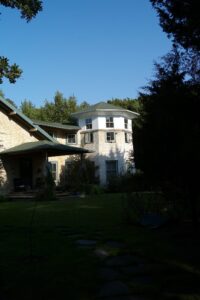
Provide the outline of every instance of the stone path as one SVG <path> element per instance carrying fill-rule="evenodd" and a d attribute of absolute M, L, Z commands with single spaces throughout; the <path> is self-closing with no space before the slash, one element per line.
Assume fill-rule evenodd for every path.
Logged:
<path fill-rule="evenodd" d="M 93 251 L 94 255 L 100 259 L 100 265 L 98 271 L 97 269 L 100 284 L 99 289 L 96 295 L 95 299 L 100 300 L 146 300 L 148 299 L 137 295 L 133 295 L 130 288 L 130 283 L 142 286 L 146 285 L 151 284 L 153 280 L 150 275 L 145 273 L 145 268 L 146 262 L 137 256 L 129 253 L 126 244 L 118 241 L 110 240 L 103 243 L 98 239 L 85 239 L 81 238 L 76 240 L 75 243 L 79 248 L 87 249 Z M 114 256 L 112 253 L 114 248 L 118 254 Z M 101 247 L 97 246 L 101 243 Z"/>

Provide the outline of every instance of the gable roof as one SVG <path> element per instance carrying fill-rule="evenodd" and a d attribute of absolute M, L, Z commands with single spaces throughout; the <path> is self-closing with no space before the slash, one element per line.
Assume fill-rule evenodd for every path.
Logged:
<path fill-rule="evenodd" d="M 90 113 L 94 113 L 100 115 L 106 114 L 108 115 L 109 113 L 126 115 L 130 117 L 130 118 L 134 118 L 139 115 L 138 113 L 128 110 L 119 106 L 114 105 L 104 102 L 99 102 L 98 104 L 92 105 L 86 109 L 73 113 L 72 114 L 73 117 L 78 118 L 82 116 L 87 116 L 92 114 Z"/>
<path fill-rule="evenodd" d="M 0 96 L 0 105 L 9 117 L 17 123 L 21 123 L 25 125 L 29 131 L 29 132 L 38 136 L 43 139 L 45 139 L 53 142 L 57 142 L 54 138 L 50 136 L 47 132 L 37 125 L 29 118 L 22 113 L 21 111 L 14 107 L 11 103 Z"/>
<path fill-rule="evenodd" d="M 67 131 L 74 130 L 78 131 L 81 128 L 78 126 L 72 125 L 60 123 L 54 122 L 41 121 L 37 120 L 33 120 L 33 123 L 36 125 L 52 128 L 62 129 Z"/>

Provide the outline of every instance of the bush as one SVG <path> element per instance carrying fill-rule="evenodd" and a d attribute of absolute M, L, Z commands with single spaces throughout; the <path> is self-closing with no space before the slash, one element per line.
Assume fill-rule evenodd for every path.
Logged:
<path fill-rule="evenodd" d="M 139 171 L 138 171 L 134 174 L 128 173 L 124 175 L 118 176 L 111 179 L 110 180 L 107 186 L 107 191 L 110 192 L 127 192 L 125 193 L 147 191 L 159 190 L 159 187 L 149 179 L 145 177 L 143 173 Z"/>
<path fill-rule="evenodd" d="M 55 189 L 55 184 L 51 173 L 49 169 L 47 169 L 47 174 L 45 178 L 43 187 L 41 187 L 41 188 L 36 195 L 36 200 L 39 201 L 51 201 L 56 200 Z"/>
<path fill-rule="evenodd" d="M 99 193 L 99 192 L 101 188 L 99 187 L 98 186 L 99 180 L 96 175 L 96 172 L 98 168 L 93 162 L 87 159 L 83 159 L 82 162 L 79 158 L 79 160 L 75 160 L 70 162 L 70 169 L 65 175 L 65 171 L 64 168 L 61 176 L 62 180 L 62 189 L 64 189 L 68 191 L 75 192 L 94 193 Z"/>
<path fill-rule="evenodd" d="M 123 196 L 122 203 L 123 209 L 123 213 L 125 220 L 129 223 L 136 223 L 146 214 L 154 214 L 164 216 L 162 217 L 167 217 L 172 218 L 171 214 L 172 210 L 171 203 L 167 201 L 166 200 L 162 192 L 135 192 L 133 193 L 129 193 Z"/>

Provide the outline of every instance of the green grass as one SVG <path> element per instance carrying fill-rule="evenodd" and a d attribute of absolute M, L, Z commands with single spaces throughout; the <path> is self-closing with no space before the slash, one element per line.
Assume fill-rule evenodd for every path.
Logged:
<path fill-rule="evenodd" d="M 150 275 L 153 279 L 152 283 L 145 286 L 134 283 L 134 277 L 123 278 L 129 285 L 133 293 L 147 295 L 149 299 L 168 299 L 191 300 L 200 299 L 200 291 L 199 287 L 200 277 L 200 246 L 198 242 L 198 237 L 192 236 L 190 228 L 186 227 L 183 232 L 177 225 L 153 230 L 127 224 L 123 216 L 123 195 L 107 195 L 90 196 L 83 199 L 74 198 L 55 202 L 8 202 L 0 203 L 0 299 L 32 299 L 70 299 L 91 300 L 95 298 L 101 283 L 97 275 L 102 262 L 94 254 L 94 250 L 78 248 L 75 242 L 78 238 L 93 239 L 98 239 L 98 246 L 102 247 L 107 240 L 124 241 L 128 246 L 125 251 L 138 255 L 146 261 L 145 275 Z M 111 254 L 115 255 L 119 252 L 112 249 Z"/>

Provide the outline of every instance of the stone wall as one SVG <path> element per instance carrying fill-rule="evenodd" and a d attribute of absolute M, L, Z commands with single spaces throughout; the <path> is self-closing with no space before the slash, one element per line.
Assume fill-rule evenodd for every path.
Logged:
<path fill-rule="evenodd" d="M 2 151 L 13 147 L 27 142 L 33 142 L 38 140 L 33 136 L 25 129 L 18 124 L 10 118 L 4 113 L 0 110 L 0 152 Z M 2 170 L 2 178 L 3 176 L 2 188 L 6 191 L 10 189 L 12 187 L 13 181 L 14 176 L 17 176 L 16 171 L 17 173 L 17 170 L 16 166 L 17 162 L 16 159 L 12 159 L 12 163 L 10 158 L 9 162 L 8 159 L 4 159 L 4 161 L 2 160 L 3 164 L 6 169 Z M 14 172 L 15 167 L 16 169 Z"/>

